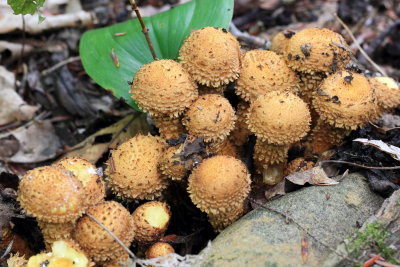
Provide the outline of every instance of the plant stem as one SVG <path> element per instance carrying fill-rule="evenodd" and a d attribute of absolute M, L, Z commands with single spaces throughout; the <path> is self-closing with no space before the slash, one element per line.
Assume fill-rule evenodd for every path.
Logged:
<path fill-rule="evenodd" d="M 131 5 L 133 10 L 134 10 L 139 21 L 141 25 L 142 29 L 142 31 L 145 37 L 149 48 L 154 60 L 157 60 L 157 57 L 152 43 L 148 33 L 149 31 L 144 22 L 138 8 L 135 0 L 130 0 Z"/>

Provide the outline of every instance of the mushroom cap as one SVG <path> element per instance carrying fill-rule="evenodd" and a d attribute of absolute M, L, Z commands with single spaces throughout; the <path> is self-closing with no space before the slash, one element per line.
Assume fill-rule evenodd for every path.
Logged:
<path fill-rule="evenodd" d="M 251 132 L 253 132 L 258 138 L 271 144 L 281 145 L 290 144 L 298 141 L 306 135 L 309 130 L 309 126 L 311 119 L 310 113 L 307 105 L 302 99 L 290 92 L 279 92 L 275 91 L 259 97 L 251 104 L 247 123 Z"/>
<path fill-rule="evenodd" d="M 50 223 L 39 220 L 37 220 L 39 228 L 40 228 L 45 242 L 46 243 L 46 247 L 51 247 L 51 246 L 54 242 L 55 241 L 62 239 L 70 239 L 76 224 L 76 221 L 61 223 Z"/>
<path fill-rule="evenodd" d="M 219 95 L 213 94 L 207 94 L 199 97 L 189 108 L 185 114 L 182 122 L 186 127 L 190 135 L 202 136 L 206 142 L 215 141 L 225 139 L 234 127 L 236 118 L 234 109 L 233 108 L 227 99 Z"/>
<path fill-rule="evenodd" d="M 319 72 L 331 73 L 344 68 L 348 63 L 350 59 L 350 54 L 348 51 L 347 45 L 342 36 L 328 29 L 311 28 L 307 28 L 298 32 L 290 38 L 286 51 L 286 55 L 285 57 L 288 65 L 295 71 L 312 73 Z"/>
<path fill-rule="evenodd" d="M 386 110 L 394 108 L 400 104 L 400 90 L 398 85 L 395 80 L 389 77 L 374 77 L 369 79 L 371 86 L 374 90 L 377 98 L 377 102 L 379 106 Z"/>
<path fill-rule="evenodd" d="M 117 259 L 125 255 L 125 251 L 114 238 L 99 225 L 88 216 L 86 214 L 78 220 L 74 234 L 74 238 L 79 244 L 91 257 L 94 261 L 99 262 Z M 109 230 L 122 241 L 125 245 L 129 247 L 134 238 L 135 226 L 133 218 L 127 209 L 120 204 L 114 201 L 106 201 L 90 207 L 86 212 L 99 221 Z"/>
<path fill-rule="evenodd" d="M 228 139 L 223 140 L 223 141 L 216 144 L 210 144 L 207 148 L 207 153 L 210 154 L 219 155 L 230 156 L 235 158 L 240 159 L 237 149 L 233 143 Z"/>
<path fill-rule="evenodd" d="M 314 162 L 310 160 L 306 160 L 305 158 L 301 157 L 299 157 L 289 162 L 286 167 L 284 173 L 285 176 L 287 176 L 296 172 L 302 172 L 307 170 L 313 168 L 315 164 Z"/>
<path fill-rule="evenodd" d="M 244 100 L 252 102 L 258 97 L 272 91 L 287 91 L 296 92 L 299 81 L 294 71 L 289 68 L 283 58 L 274 52 L 263 50 L 252 50 L 245 53 L 242 58 L 242 64 L 241 73 L 236 83 L 236 93 L 244 99 Z"/>
<path fill-rule="evenodd" d="M 164 115 L 174 117 L 176 117 L 183 113 L 188 106 L 197 98 L 198 94 L 197 87 L 193 80 L 181 64 L 172 60 L 162 59 L 164 60 L 157 60 L 142 66 L 135 75 L 133 81 L 130 92 L 133 94 L 132 98 L 134 99 L 140 108 L 152 115 L 159 116 Z"/>
<path fill-rule="evenodd" d="M 184 133 L 184 128 L 182 124 L 181 119 L 180 117 L 176 118 L 171 118 L 167 116 L 159 117 L 154 117 L 153 115 L 152 119 L 156 126 L 159 130 L 160 136 L 165 140 L 175 139 L 179 139 L 180 135 Z"/>
<path fill-rule="evenodd" d="M 192 32 L 184 42 L 179 52 L 179 58 L 182 64 L 199 84 L 215 87 L 218 87 L 233 81 L 238 78 L 240 70 L 240 47 L 239 43 L 233 35 L 224 29 L 222 29 L 211 27 L 206 27 Z"/>
<path fill-rule="evenodd" d="M 261 172 L 263 168 L 264 169 L 271 165 L 286 162 L 290 145 L 276 145 L 270 144 L 259 139 L 257 139 L 254 148 L 254 153 L 253 157 L 257 163 L 258 167 L 257 172 Z"/>
<path fill-rule="evenodd" d="M 329 76 L 321 83 L 320 88 L 314 96 L 312 103 L 320 118 L 329 124 L 338 128 L 343 128 L 353 130 L 367 123 L 372 115 L 376 104 L 375 96 L 367 79 L 363 75 L 346 71 L 340 71 Z"/>
<path fill-rule="evenodd" d="M 105 183 L 101 177 L 97 174 L 95 165 L 86 160 L 81 158 L 74 157 L 72 158 L 67 158 L 63 159 L 55 164 L 54 165 L 62 168 L 67 170 L 71 172 L 82 182 L 83 186 L 87 193 L 87 199 L 88 206 L 98 203 L 104 200 L 105 196 Z"/>
<path fill-rule="evenodd" d="M 185 166 L 185 161 L 181 159 L 181 155 L 183 152 L 184 144 L 180 144 L 182 145 L 169 147 L 163 154 L 160 159 L 159 164 L 158 166 L 161 173 L 168 179 L 180 181 L 184 178 L 187 172 L 187 170 Z"/>
<path fill-rule="evenodd" d="M 87 207 L 84 200 L 87 196 L 84 190 L 82 183 L 71 172 L 58 167 L 50 166 L 44 166 L 28 171 L 24 176 L 20 182 L 18 190 L 18 200 L 25 211 L 29 214 L 43 221 L 58 223 L 72 221 L 80 217 L 84 212 Z"/>
<path fill-rule="evenodd" d="M 295 32 L 287 30 L 279 32 L 272 38 L 271 43 L 271 45 L 269 49 L 270 50 L 278 54 L 283 54 L 285 53 L 290 39 L 295 33 Z"/>
<path fill-rule="evenodd" d="M 250 190 L 250 175 L 246 167 L 243 162 L 235 158 L 227 156 L 220 156 L 218 155 L 204 160 L 194 169 L 189 177 L 188 191 L 193 202 L 199 209 L 209 214 L 221 214 L 242 208 L 243 202 L 248 195 Z"/>
<path fill-rule="evenodd" d="M 158 162 L 165 150 L 167 145 L 161 138 L 148 135 L 148 136 L 139 134 L 120 145 L 117 149 L 113 150 L 106 171 L 108 184 L 117 196 L 132 199 L 151 199 L 161 195 L 162 190 L 166 188 L 167 184 L 166 180 L 162 178 L 157 168 Z"/>
<path fill-rule="evenodd" d="M 155 258 L 169 254 L 175 252 L 174 248 L 169 244 L 165 242 L 156 242 L 147 249 L 146 254 L 146 258 L 148 259 Z"/>
<path fill-rule="evenodd" d="M 164 233 L 167 229 L 171 217 L 171 213 L 169 208 L 167 204 L 163 202 L 157 201 L 151 201 L 141 205 L 134 211 L 132 215 L 134 219 L 135 227 L 136 227 L 134 240 L 140 242 L 151 242 L 156 241 L 161 238 Z"/>
<path fill-rule="evenodd" d="M 247 118 L 248 117 L 246 117 L 250 107 L 249 103 L 242 101 L 237 105 L 236 111 L 237 121 L 236 119 L 235 127 L 232 131 L 229 137 L 230 140 L 234 145 L 239 147 L 243 145 L 247 142 L 249 134 L 250 135 L 251 134 L 248 128 L 247 121 L 246 123 Z"/>
<path fill-rule="evenodd" d="M 57 267 L 88 267 L 92 265 L 89 258 L 84 251 L 82 251 L 78 244 L 72 240 L 58 240 L 53 243 L 51 248 L 51 252 L 47 253 L 41 253 L 30 257 L 28 262 L 27 267 L 36 267 L 40 266 Z"/>

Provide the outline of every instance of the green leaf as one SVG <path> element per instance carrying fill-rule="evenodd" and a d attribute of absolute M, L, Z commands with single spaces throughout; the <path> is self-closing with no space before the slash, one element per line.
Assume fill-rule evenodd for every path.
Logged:
<path fill-rule="evenodd" d="M 80 43 L 80 54 L 83 65 L 86 71 L 98 84 L 104 88 L 112 91 L 115 96 L 124 98 L 131 106 L 138 110 L 137 106 L 132 99 L 129 92 L 130 88 L 128 82 L 132 81 L 133 76 L 142 65 L 153 61 L 152 57 L 138 20 L 135 19 L 104 28 L 88 31 L 82 37 Z M 232 18 L 234 0 L 195 0 L 176 7 L 171 10 L 144 19 L 145 24 L 149 29 L 149 34 L 158 58 L 161 59 L 177 59 L 179 50 L 185 38 L 190 34 L 191 30 L 198 29 L 208 26 L 227 28 Z M 113 60 L 111 54 L 114 53 L 119 63 L 119 68 Z M 115 36 L 116 33 L 126 33 L 122 36 Z"/>
<path fill-rule="evenodd" d="M 7 0 L 7 2 L 11 7 L 16 15 L 21 14 L 26 15 L 24 14 L 29 14 L 33 15 L 39 8 L 43 6 L 45 0 Z"/>

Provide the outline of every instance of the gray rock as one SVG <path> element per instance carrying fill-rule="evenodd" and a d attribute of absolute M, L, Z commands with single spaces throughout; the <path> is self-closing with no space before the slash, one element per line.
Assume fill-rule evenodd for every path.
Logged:
<path fill-rule="evenodd" d="M 263 208 L 257 208 L 223 231 L 212 243 L 211 249 L 204 253 L 204 260 L 201 266 L 275 266 L 319 266 L 328 255 L 346 236 L 350 236 L 357 228 L 381 206 L 384 199 L 370 191 L 367 184 L 362 176 L 358 174 L 351 174 L 337 185 L 331 186 L 315 186 L 304 188 L 267 203 L 268 208 L 286 215 L 286 219 L 282 215 Z M 308 243 L 308 259 L 302 259 L 301 242 L 305 237 Z M 329 194 L 330 198 L 325 197 Z"/>

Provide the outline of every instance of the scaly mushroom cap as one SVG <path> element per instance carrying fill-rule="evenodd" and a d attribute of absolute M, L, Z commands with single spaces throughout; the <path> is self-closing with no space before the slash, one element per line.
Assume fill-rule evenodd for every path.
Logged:
<path fill-rule="evenodd" d="M 70 239 L 76 224 L 76 221 L 61 223 L 50 223 L 42 221 L 38 219 L 37 221 L 42 233 L 45 242 L 46 248 L 50 248 L 53 243 L 58 240 L 63 239 Z"/>
<path fill-rule="evenodd" d="M 257 172 L 261 173 L 263 169 L 264 169 L 271 165 L 286 162 L 290 145 L 276 145 L 270 144 L 259 139 L 257 139 L 254 148 L 254 153 L 253 157 L 257 163 Z"/>
<path fill-rule="evenodd" d="M 392 78 L 388 77 L 374 77 L 369 79 L 371 86 L 375 91 L 377 99 L 378 105 L 382 107 L 383 109 L 388 110 L 397 107 L 400 103 L 400 90 L 398 85 Z"/>
<path fill-rule="evenodd" d="M 216 87 L 227 84 L 238 78 L 240 70 L 240 47 L 239 43 L 233 35 L 225 30 L 211 27 L 206 27 L 199 30 L 193 31 L 190 35 L 184 42 L 179 52 L 179 58 L 184 67 L 198 83 L 209 86 Z"/>
<path fill-rule="evenodd" d="M 306 135 L 309 130 L 309 126 L 311 119 L 310 113 L 306 103 L 297 96 L 292 93 L 286 92 L 272 92 L 259 97 L 251 105 L 247 123 L 251 132 L 253 132 L 258 138 L 271 144 L 282 145 L 294 143 Z"/>
<path fill-rule="evenodd" d="M 167 185 L 167 181 L 161 177 L 157 167 L 160 158 L 168 145 L 159 137 L 141 135 L 139 134 L 120 145 L 118 148 L 112 151 L 112 155 L 108 162 L 108 166 L 106 170 L 107 180 L 112 190 L 117 196 L 132 199 L 154 199 L 154 197 L 160 196 L 162 191 Z"/>
<path fill-rule="evenodd" d="M 73 173 L 58 167 L 50 166 L 41 167 L 28 171 L 24 176 L 20 182 L 18 192 L 18 200 L 25 211 L 29 214 L 43 221 L 58 223 L 72 221 L 80 217 L 84 212 L 86 208 L 85 201 L 87 195 L 82 184 Z"/>
<path fill-rule="evenodd" d="M 360 74 L 341 71 L 329 76 L 321 83 L 320 88 L 314 96 L 313 105 L 322 120 L 331 125 L 339 128 L 343 128 L 353 130 L 367 123 L 372 115 L 376 105 L 375 94 L 371 88 L 367 78 Z"/>
<path fill-rule="evenodd" d="M 247 118 L 246 117 L 250 107 L 249 103 L 243 101 L 238 103 L 238 105 L 236 109 L 236 113 L 237 119 L 235 124 L 235 128 L 232 131 L 229 137 L 229 139 L 235 146 L 239 147 L 246 143 L 248 139 L 248 137 L 251 133 L 248 128 L 247 121 L 246 123 Z"/>
<path fill-rule="evenodd" d="M 12 267 L 23 267 L 27 266 L 28 261 L 26 260 L 24 256 L 20 256 L 20 254 L 18 253 L 15 254 L 11 253 L 9 258 L 7 260 L 7 265 L 5 266 Z"/>
<path fill-rule="evenodd" d="M 344 68 L 348 63 L 350 59 L 350 54 L 347 49 L 347 45 L 342 36 L 328 29 L 307 28 L 298 32 L 290 38 L 287 48 L 285 57 L 288 65 L 295 71 L 311 73 L 318 72 L 331 73 Z"/>
<path fill-rule="evenodd" d="M 60 240 L 53 243 L 51 248 L 51 252 L 45 253 L 41 253 L 34 256 L 30 257 L 26 267 L 40 267 L 44 266 L 49 267 L 88 267 L 92 265 L 89 258 L 84 251 L 81 250 L 79 246 L 75 241 L 71 240 Z"/>
<path fill-rule="evenodd" d="M 301 172 L 305 171 L 314 167 L 315 163 L 310 160 L 307 160 L 301 157 L 299 157 L 289 162 L 286 167 L 284 172 L 284 176 L 288 176 L 289 175 L 297 172 Z"/>
<path fill-rule="evenodd" d="M 211 144 L 208 146 L 206 150 L 208 154 L 217 155 L 230 156 L 235 158 L 240 159 L 237 149 L 229 139 L 225 139 L 224 141 L 215 145 Z"/>
<path fill-rule="evenodd" d="M 236 118 L 234 110 L 227 99 L 219 95 L 213 94 L 201 96 L 190 106 L 182 121 L 191 135 L 200 136 L 204 137 L 204 141 L 208 142 L 221 140 L 225 139 L 234 127 Z"/>
<path fill-rule="evenodd" d="M 271 45 L 269 49 L 270 50 L 278 54 L 285 54 L 290 38 L 295 34 L 295 32 L 287 30 L 277 33 L 271 40 Z"/>
<path fill-rule="evenodd" d="M 101 177 L 97 174 L 95 165 L 84 159 L 75 157 L 73 158 L 66 158 L 53 165 L 57 166 L 72 172 L 82 183 L 84 188 L 88 195 L 87 199 L 88 206 L 93 205 L 100 202 L 104 200 L 105 196 L 105 183 Z"/>
<path fill-rule="evenodd" d="M 175 118 L 171 118 L 166 116 L 160 117 L 154 117 L 153 115 L 152 120 L 154 121 L 155 125 L 159 130 L 160 136 L 165 140 L 175 139 L 179 139 L 180 135 L 184 132 L 184 128 L 182 124 L 181 119 L 180 117 Z"/>
<path fill-rule="evenodd" d="M 151 201 L 141 205 L 134 211 L 132 215 L 134 219 L 135 227 L 136 227 L 134 240 L 140 242 L 151 242 L 159 240 L 167 229 L 171 217 L 171 213 L 169 208 L 167 204 L 163 202 L 157 201 Z"/>
<path fill-rule="evenodd" d="M 204 160 L 194 169 L 189 177 L 188 191 L 193 202 L 199 209 L 211 215 L 230 213 L 234 210 L 242 209 L 244 200 L 249 194 L 251 181 L 249 172 L 243 162 L 232 157 L 226 156 L 215 156 Z"/>
<path fill-rule="evenodd" d="M 172 117 L 177 117 L 197 98 L 198 94 L 196 85 L 188 73 L 183 68 L 181 64 L 172 60 L 168 60 L 164 59 L 151 62 L 142 66 L 134 77 L 130 93 L 134 94 L 132 97 L 141 109 L 150 113 L 151 115 L 160 116 L 164 115 Z"/>
<path fill-rule="evenodd" d="M 296 92 L 299 81 L 294 71 L 289 68 L 282 57 L 271 51 L 261 50 L 252 50 L 245 53 L 242 58 L 242 65 L 240 77 L 236 82 L 236 89 L 237 94 L 247 101 L 253 102 L 257 97 L 272 91 L 287 91 Z"/>
<path fill-rule="evenodd" d="M 146 254 L 146 258 L 148 259 L 155 258 L 169 254 L 175 252 L 174 248 L 169 244 L 164 242 L 156 242 L 147 249 Z"/>
<path fill-rule="evenodd" d="M 81 219 L 78 220 L 74 234 L 74 238 L 79 244 L 90 256 L 95 262 L 101 262 L 111 260 L 118 259 L 126 255 L 125 251 L 114 238 L 99 225 L 88 216 L 84 215 Z M 109 230 L 122 241 L 125 245 L 129 247 L 134 238 L 135 226 L 133 218 L 127 209 L 120 204 L 114 201 L 108 201 L 96 204 L 88 209 L 87 213 L 94 217 L 99 221 Z"/>
<path fill-rule="evenodd" d="M 180 158 L 183 152 L 184 144 L 180 144 L 182 145 L 169 147 L 163 154 L 160 159 L 158 167 L 163 176 L 168 179 L 180 181 L 184 178 L 187 172 L 185 165 L 185 161 Z"/>

